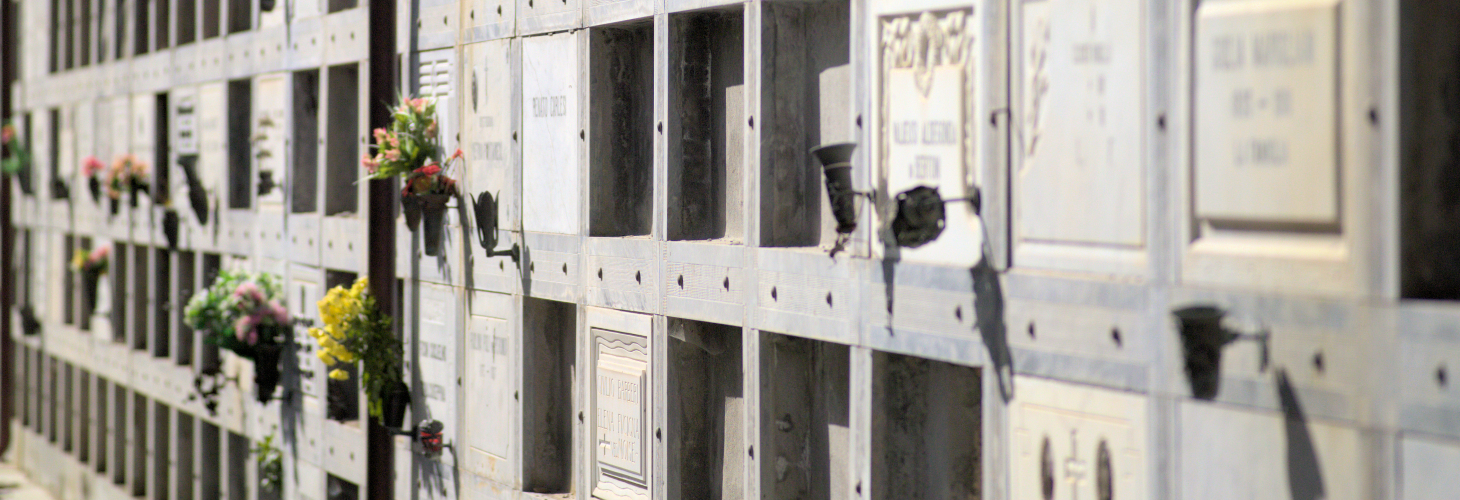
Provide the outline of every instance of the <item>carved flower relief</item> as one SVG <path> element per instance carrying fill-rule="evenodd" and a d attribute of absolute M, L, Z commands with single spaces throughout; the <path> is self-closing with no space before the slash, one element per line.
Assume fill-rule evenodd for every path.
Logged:
<path fill-rule="evenodd" d="M 947 12 L 940 15 L 930 12 L 884 19 L 882 39 L 886 69 L 914 68 L 919 90 L 927 93 L 932 85 L 933 68 L 942 65 L 958 65 L 972 62 L 974 35 L 971 24 L 974 18 L 971 8 Z"/>

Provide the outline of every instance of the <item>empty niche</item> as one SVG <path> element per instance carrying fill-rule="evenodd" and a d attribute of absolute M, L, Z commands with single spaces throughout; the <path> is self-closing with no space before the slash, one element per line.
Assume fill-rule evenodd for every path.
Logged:
<path fill-rule="evenodd" d="M 356 7 L 358 4 L 358 0 L 328 0 L 328 12 L 332 13 Z"/>
<path fill-rule="evenodd" d="M 849 126 L 852 109 L 850 58 L 850 9 L 847 1 L 767 2 L 763 17 L 762 76 L 762 113 L 765 125 L 761 131 L 760 192 L 761 196 L 760 237 L 762 246 L 780 247 L 832 245 L 836 237 L 835 225 L 824 186 L 822 165 L 808 152 L 821 145 L 853 140 Z"/>
<path fill-rule="evenodd" d="M 111 279 L 112 288 L 110 304 L 112 335 L 115 342 L 122 343 L 126 342 L 127 294 L 128 272 L 127 258 L 129 254 L 127 245 L 119 242 L 114 243 L 107 276 Z"/>
<path fill-rule="evenodd" d="M 49 35 L 49 63 L 48 68 L 50 72 L 54 73 L 61 69 L 62 45 L 65 41 L 60 24 L 61 14 L 61 4 L 60 0 L 50 0 Z"/>
<path fill-rule="evenodd" d="M 220 33 L 221 10 L 220 5 L 221 0 L 202 0 L 202 39 L 209 39 L 219 37 Z"/>
<path fill-rule="evenodd" d="M 743 421 L 745 406 L 743 384 L 741 328 L 669 317 L 668 409 L 668 498 L 705 499 L 736 499 L 744 497 L 743 465 L 746 459 Z"/>
<path fill-rule="evenodd" d="M 357 485 L 349 481 L 340 478 L 331 474 L 327 476 L 326 493 L 326 500 L 359 500 L 359 489 Z"/>
<path fill-rule="evenodd" d="M 129 445 L 131 449 L 131 476 L 130 483 L 132 494 L 139 497 L 147 494 L 147 479 L 146 475 L 149 440 L 149 434 L 148 401 L 142 393 L 133 393 L 133 399 L 131 408 L 133 412 L 132 424 L 132 439 Z"/>
<path fill-rule="evenodd" d="M 150 182 L 151 192 L 149 196 L 155 206 L 167 205 L 170 194 L 170 185 L 169 181 L 171 169 L 170 155 L 172 151 L 170 142 L 171 138 L 170 128 L 172 121 L 169 117 L 170 108 L 168 94 L 164 92 L 155 95 L 153 128 L 154 134 L 154 157 L 152 161 L 154 177 Z M 166 0 L 159 0 L 159 4 L 166 4 Z"/>
<path fill-rule="evenodd" d="M 252 6 L 253 2 L 249 0 L 222 0 L 228 2 L 228 33 L 231 34 L 249 30 L 251 28 Z M 252 109 L 250 108 L 240 108 L 243 109 Z"/>
<path fill-rule="evenodd" d="M 107 472 L 109 461 L 109 447 L 111 432 L 109 416 L 110 416 L 110 386 L 104 378 L 97 377 L 95 388 L 95 405 L 93 409 L 96 429 L 95 444 L 95 473 L 102 474 Z"/>
<path fill-rule="evenodd" d="M 152 0 L 155 6 L 154 11 L 156 19 L 156 28 L 154 44 L 157 50 L 167 49 L 170 45 L 170 8 L 171 0 Z"/>
<path fill-rule="evenodd" d="M 113 0 L 115 8 L 115 12 L 112 18 L 114 25 L 112 32 L 115 40 L 114 46 L 115 52 L 115 59 L 119 60 L 123 58 L 125 54 L 124 49 L 125 36 L 126 2 L 122 0 Z"/>
<path fill-rule="evenodd" d="M 78 305 L 83 311 L 86 305 L 83 300 L 77 300 L 76 296 L 78 292 L 75 281 L 79 277 L 71 265 L 65 265 L 63 272 L 63 324 L 79 324 L 82 331 L 89 331 L 89 318 L 77 311 Z M 23 238 L 22 247 L 24 265 L 21 290 L 28 288 L 32 278 L 29 265 L 30 261 L 32 231 L 20 231 Z M 77 248 L 75 236 L 67 235 L 63 238 L 63 256 L 71 256 Z M 88 248 L 84 242 L 80 248 Z"/>
<path fill-rule="evenodd" d="M 169 28 L 172 15 L 168 11 L 172 3 L 172 0 L 152 0 L 156 7 L 153 9 L 158 17 L 158 32 L 156 32 L 155 44 L 158 50 L 163 50 L 172 44 L 172 32 Z"/>
<path fill-rule="evenodd" d="M 199 0 L 177 0 L 177 45 L 181 46 L 187 44 L 194 42 L 196 38 L 196 5 Z M 82 2 L 84 5 L 90 2 Z"/>
<path fill-rule="evenodd" d="M 1400 241 L 1401 293 L 1404 298 L 1460 300 L 1460 228 L 1453 223 L 1460 210 L 1460 133 L 1460 95 L 1454 91 L 1460 83 L 1460 33 L 1440 28 L 1460 21 L 1460 4 L 1449 2 L 1406 2 L 1404 24 L 1418 30 L 1402 38 L 1405 46 L 1400 59 L 1400 136 L 1403 141 L 1400 158 Z"/>
<path fill-rule="evenodd" d="M 229 174 L 228 179 L 229 188 L 228 205 L 230 209 L 246 209 L 252 206 L 252 174 L 251 161 L 250 122 L 252 110 L 252 90 L 251 81 L 247 79 L 229 81 L 227 95 L 230 110 L 227 121 L 228 131 L 227 145 Z"/>
<path fill-rule="evenodd" d="M 248 463 L 251 458 L 251 443 L 246 436 L 229 431 L 228 436 L 227 459 L 226 469 L 227 477 L 228 499 L 242 499 L 247 498 L 248 486 Z"/>
<path fill-rule="evenodd" d="M 154 0 L 131 0 L 131 4 L 134 8 L 134 21 L 131 27 L 133 35 L 133 55 L 140 55 L 148 52 L 148 39 L 151 32 L 149 26 L 149 5 Z"/>
<path fill-rule="evenodd" d="M 83 464 L 91 462 L 91 429 L 94 422 L 93 412 L 95 407 L 92 399 L 93 395 L 92 390 L 91 373 L 81 369 L 77 381 L 79 396 L 78 410 L 76 415 L 77 425 L 77 440 L 78 460 Z"/>
<path fill-rule="evenodd" d="M 126 481 L 126 467 L 128 455 L 128 446 L 126 421 L 128 394 L 124 384 L 113 384 L 114 391 L 111 412 L 112 420 L 111 424 L 112 450 L 114 454 L 112 473 L 112 482 L 117 485 L 124 485 Z"/>
<path fill-rule="evenodd" d="M 79 61 L 82 66 L 90 65 L 92 56 L 91 52 L 93 19 L 92 14 L 92 6 L 90 1 L 79 1 L 79 6 L 81 25 L 79 32 Z"/>
<path fill-rule="evenodd" d="M 60 108 L 51 108 L 49 111 L 49 134 L 48 143 L 50 163 L 49 174 L 51 178 L 60 178 L 60 165 L 62 126 L 62 117 Z M 46 189 L 45 191 L 49 192 L 52 200 L 59 199 L 59 194 L 56 190 Z M 27 181 L 27 183 L 32 183 L 35 181 Z M 26 130 L 31 130 L 28 126 Z"/>
<path fill-rule="evenodd" d="M 217 373 L 221 368 L 221 361 L 219 348 L 216 344 L 205 341 L 199 341 L 199 357 L 198 368 L 201 373 Z M 221 270 L 221 255 L 214 253 L 205 253 L 202 259 L 200 280 L 198 282 L 198 289 L 211 286 L 218 276 Z M 194 332 L 198 336 L 202 336 L 205 332 Z"/>
<path fill-rule="evenodd" d="M 26 346 L 20 343 L 19 368 L 22 379 L 21 384 L 23 392 L 15 397 L 19 407 L 19 413 L 22 427 L 31 428 L 33 420 L 30 413 L 33 406 L 31 400 L 36 391 L 33 382 L 32 368 L 30 349 Z"/>
<path fill-rule="evenodd" d="M 577 312 L 575 304 L 523 297 L 524 332 L 523 361 L 523 490 L 535 493 L 568 493 L 572 488 L 573 446 L 572 442 L 576 361 Z"/>
<path fill-rule="evenodd" d="M 761 460 L 762 495 L 768 499 L 849 499 L 854 496 L 848 489 L 851 438 L 850 429 L 850 351 L 843 345 L 766 332 L 761 332 L 761 443 L 765 450 Z"/>
<path fill-rule="evenodd" d="M 981 498 L 981 378 L 978 369 L 909 356 L 876 352 L 874 356 L 872 427 L 872 499 L 911 498 Z"/>
<path fill-rule="evenodd" d="M 357 212 L 358 192 L 356 183 L 360 177 L 359 98 L 359 74 L 358 65 L 354 63 L 330 67 L 327 71 L 327 127 L 333 132 L 326 135 L 326 164 L 325 215 L 337 215 Z"/>
<path fill-rule="evenodd" d="M 59 442 L 58 421 L 58 414 L 61 409 L 60 385 L 59 380 L 60 371 L 58 359 L 47 356 L 47 390 L 45 397 L 48 403 L 47 408 L 47 427 L 46 432 L 49 442 L 54 444 Z"/>
<path fill-rule="evenodd" d="M 149 318 L 152 314 L 148 309 L 148 301 L 149 276 L 148 269 L 149 249 L 144 246 L 133 246 L 131 254 L 133 264 L 131 300 L 130 306 L 134 309 L 128 314 L 133 323 L 131 329 L 132 349 L 147 351 L 149 336 Z"/>
<path fill-rule="evenodd" d="M 652 179 L 653 169 L 653 104 L 654 74 L 653 57 L 654 35 L 652 22 L 638 22 L 630 24 L 591 29 L 590 64 L 590 129 L 593 135 L 590 141 L 590 236 L 616 236 L 649 235 L 652 229 L 653 199 Z"/>
<path fill-rule="evenodd" d="M 70 454 L 74 449 L 73 433 L 74 425 L 74 418 L 76 406 L 74 388 L 74 367 L 69 363 L 63 363 L 60 372 L 60 380 L 62 391 L 59 396 L 62 408 L 57 420 L 60 427 L 62 450 Z"/>
<path fill-rule="evenodd" d="M 319 101 L 319 70 L 308 70 L 295 72 L 293 76 L 293 129 L 291 174 L 289 178 L 291 193 L 290 201 L 291 213 L 313 213 L 318 211 L 318 201 Z"/>
<path fill-rule="evenodd" d="M 177 279 L 177 293 L 170 312 L 175 316 L 178 331 L 176 336 L 177 342 L 175 351 L 177 364 L 185 366 L 192 364 L 195 332 L 185 323 L 186 306 L 197 289 L 196 276 L 196 253 L 189 251 L 178 252 Z"/>
<path fill-rule="evenodd" d="M 743 236 L 743 140 L 748 122 L 744 105 L 743 7 L 705 11 L 674 15 L 670 19 L 668 145 L 668 238 L 672 240 L 715 240 L 740 241 Z"/>
<path fill-rule="evenodd" d="M 194 438 L 195 430 L 193 417 L 179 410 L 177 414 L 177 424 L 175 432 L 176 452 L 176 500 L 192 500 L 194 496 L 195 481 L 194 472 L 194 457 L 195 443 Z"/>
<path fill-rule="evenodd" d="M 359 371 L 356 363 L 337 363 L 334 367 L 345 371 L 349 376 L 344 380 L 338 380 L 327 378 L 326 392 L 327 408 L 327 417 L 341 422 L 359 419 Z M 353 285 L 356 279 L 356 273 L 326 270 L 326 290 L 331 289 L 337 286 L 347 289 Z"/>
<path fill-rule="evenodd" d="M 165 247 L 157 247 L 154 252 L 154 267 L 152 275 L 156 281 L 154 290 L 155 298 L 152 302 L 154 313 L 150 315 L 153 319 L 153 338 L 152 353 L 154 357 L 167 358 L 171 356 L 171 314 L 173 299 L 171 293 L 171 281 L 173 277 L 171 270 L 171 253 Z"/>
<path fill-rule="evenodd" d="M 154 403 L 153 421 L 154 421 L 152 449 L 153 466 L 152 464 L 153 475 L 152 482 L 154 486 L 153 499 L 158 500 L 169 500 L 170 447 L 171 432 L 170 408 L 160 401 Z"/>
<path fill-rule="evenodd" d="M 214 423 L 199 419 L 198 439 L 199 443 L 198 450 L 200 460 L 198 484 L 200 499 L 213 499 L 220 498 L 222 494 L 220 479 L 220 473 L 224 470 L 223 457 L 220 451 L 221 437 L 219 428 Z"/>

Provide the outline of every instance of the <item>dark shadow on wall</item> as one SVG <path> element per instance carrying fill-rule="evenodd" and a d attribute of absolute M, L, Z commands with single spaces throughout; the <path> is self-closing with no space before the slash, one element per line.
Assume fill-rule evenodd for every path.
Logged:
<path fill-rule="evenodd" d="M 985 253 L 979 264 L 970 270 L 973 283 L 976 324 L 993 365 L 1003 401 L 1008 403 L 1014 395 L 1013 378 L 1013 361 L 1007 338 L 1007 327 L 1005 320 L 1004 296 L 998 271 L 992 266 L 987 243 L 985 243 Z"/>
<path fill-rule="evenodd" d="M 1322 471 L 1303 411 L 1292 386 L 1284 370 L 1277 370 L 1277 381 L 1280 403 L 1284 416 L 1287 454 L 1286 459 L 1291 498 L 1295 500 L 1316 500 L 1326 498 Z"/>

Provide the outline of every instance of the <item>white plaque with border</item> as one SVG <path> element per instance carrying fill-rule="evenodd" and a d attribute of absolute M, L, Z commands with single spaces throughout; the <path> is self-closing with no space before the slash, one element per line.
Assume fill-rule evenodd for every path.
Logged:
<path fill-rule="evenodd" d="M 1135 248 L 1145 245 L 1143 143 L 1143 4 L 1140 0 L 1042 0 L 1021 2 L 1018 49 L 1014 63 L 1018 66 L 1020 99 L 1017 104 L 1015 155 L 1018 161 L 1013 177 L 1016 239 L 1020 242 Z"/>
<path fill-rule="evenodd" d="M 1337 29 L 1338 0 L 1289 0 L 1257 2 L 1205 2 L 1197 9 L 1195 52 L 1195 208 L 1199 218 L 1211 220 L 1320 224 L 1338 223 Z"/>
<path fill-rule="evenodd" d="M 645 438 L 649 435 L 650 415 L 648 411 L 649 377 L 649 355 L 647 339 L 643 337 L 593 328 L 595 369 L 593 388 L 595 477 L 593 495 L 604 500 L 639 500 L 648 498 L 649 464 L 648 456 L 650 451 Z"/>
<path fill-rule="evenodd" d="M 945 200 L 973 198 L 981 173 L 976 158 L 974 128 L 968 117 L 975 115 L 974 106 L 980 88 L 977 69 L 979 49 L 977 28 L 983 23 L 975 8 L 887 17 L 881 20 L 882 65 L 880 106 L 884 125 L 880 128 L 883 167 L 889 197 L 920 186 L 936 188 Z M 974 265 L 979 259 L 983 233 L 971 203 L 953 202 L 946 204 L 946 230 L 939 238 L 918 248 L 902 248 L 903 259 L 954 265 Z"/>

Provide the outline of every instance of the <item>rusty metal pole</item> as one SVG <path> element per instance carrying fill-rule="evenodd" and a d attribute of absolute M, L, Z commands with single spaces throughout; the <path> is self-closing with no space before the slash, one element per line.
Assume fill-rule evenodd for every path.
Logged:
<path fill-rule="evenodd" d="M 368 272 L 370 290 L 385 313 L 394 316 L 398 299 L 395 289 L 395 245 L 396 181 L 392 180 L 372 180 L 368 182 L 367 212 Z M 389 104 L 397 95 L 396 45 L 396 0 L 369 0 L 369 85 L 368 121 L 370 130 L 387 126 L 391 120 Z M 394 486 L 394 436 L 374 418 L 367 418 L 367 466 L 366 487 L 368 500 L 393 500 Z"/>

